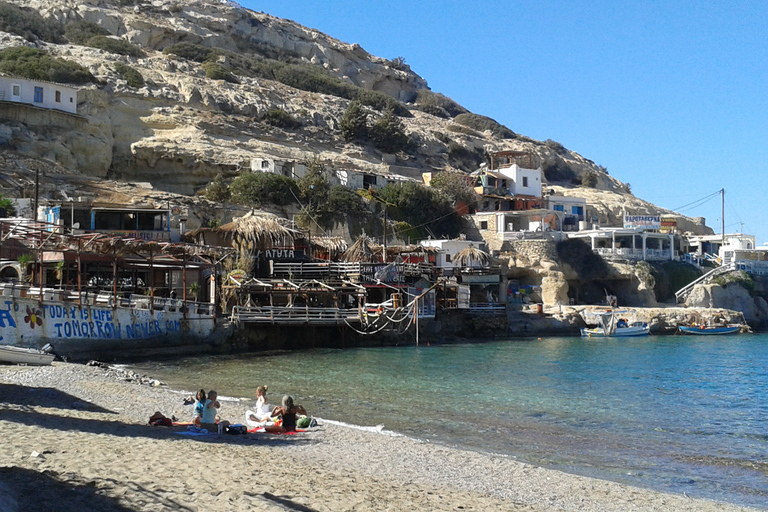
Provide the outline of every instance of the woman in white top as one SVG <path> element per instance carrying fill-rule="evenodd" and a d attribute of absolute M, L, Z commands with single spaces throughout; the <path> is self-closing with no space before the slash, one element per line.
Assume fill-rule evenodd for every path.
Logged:
<path fill-rule="evenodd" d="M 271 409 L 268 402 L 267 394 L 267 386 L 259 386 L 256 390 L 257 401 L 255 411 L 247 410 L 245 414 L 245 420 L 247 425 L 251 427 L 263 426 L 271 419 Z"/>

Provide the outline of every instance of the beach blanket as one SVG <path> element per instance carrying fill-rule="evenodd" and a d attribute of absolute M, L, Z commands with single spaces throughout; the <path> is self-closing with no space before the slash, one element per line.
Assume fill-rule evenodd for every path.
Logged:
<path fill-rule="evenodd" d="M 295 431 L 283 432 L 285 431 L 279 432 L 268 432 L 262 427 L 258 427 L 256 428 L 250 429 L 246 432 L 251 433 L 269 433 L 277 435 L 294 435 L 298 433 L 305 432 L 309 432 L 309 429 L 298 429 Z"/>
<path fill-rule="evenodd" d="M 174 432 L 179 435 L 196 436 L 217 435 L 217 433 L 207 431 L 208 430 L 195 427 L 191 427 L 185 431 Z"/>

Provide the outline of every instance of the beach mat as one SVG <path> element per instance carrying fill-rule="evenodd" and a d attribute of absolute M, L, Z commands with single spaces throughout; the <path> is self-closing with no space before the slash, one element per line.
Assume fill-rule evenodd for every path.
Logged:
<path fill-rule="evenodd" d="M 258 428 L 251 429 L 246 432 L 251 433 L 267 433 L 277 435 L 294 435 L 298 433 L 304 432 L 308 432 L 308 429 L 297 429 L 296 431 L 284 432 L 268 432 L 262 427 L 256 427 Z"/>

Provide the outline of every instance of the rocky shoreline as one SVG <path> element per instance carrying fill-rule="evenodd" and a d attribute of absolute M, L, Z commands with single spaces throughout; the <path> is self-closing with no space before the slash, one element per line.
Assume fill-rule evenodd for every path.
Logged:
<path fill-rule="evenodd" d="M 6 437 L 0 452 L 0 498 L 7 512 L 26 509 L 67 511 L 97 509 L 104 511 L 286 509 L 322 511 L 355 510 L 546 510 L 623 511 L 630 510 L 721 511 L 750 510 L 743 507 L 661 493 L 535 467 L 505 457 L 452 449 L 414 440 L 322 422 L 320 427 L 294 436 L 251 435 L 190 437 L 173 433 L 180 428 L 150 427 L 145 422 L 154 411 L 189 419 L 192 406 L 182 404 L 184 395 L 153 379 L 113 367 L 56 363 L 49 367 L 0 367 L 0 424 Z M 250 402 L 227 401 L 220 412 L 224 419 L 239 421 Z"/>

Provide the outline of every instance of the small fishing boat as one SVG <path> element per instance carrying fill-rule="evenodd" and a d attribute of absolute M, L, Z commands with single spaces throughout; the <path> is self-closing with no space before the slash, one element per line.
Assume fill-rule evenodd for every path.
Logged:
<path fill-rule="evenodd" d="M 610 311 L 600 316 L 600 326 L 593 328 L 582 328 L 580 331 L 582 337 L 628 337 L 645 336 L 649 334 L 650 328 L 647 323 L 637 321 L 630 323 L 624 318 L 618 318 L 616 312 Z"/>
<path fill-rule="evenodd" d="M 736 334 L 741 332 L 742 326 L 738 324 L 731 324 L 733 325 L 715 326 L 698 325 L 684 326 L 679 326 L 678 329 L 680 333 L 694 335 L 717 335 Z"/>
<path fill-rule="evenodd" d="M 581 328 L 581 337 L 628 337 L 645 336 L 649 334 L 650 328 L 647 323 L 640 322 L 636 322 L 624 327 L 616 327 L 612 332 L 602 327 L 590 328 Z"/>
<path fill-rule="evenodd" d="M 31 365 L 50 365 L 55 358 L 54 354 L 43 351 L 30 348 L 15 347 L 15 346 L 0 345 L 0 363 L 24 364 Z"/>

